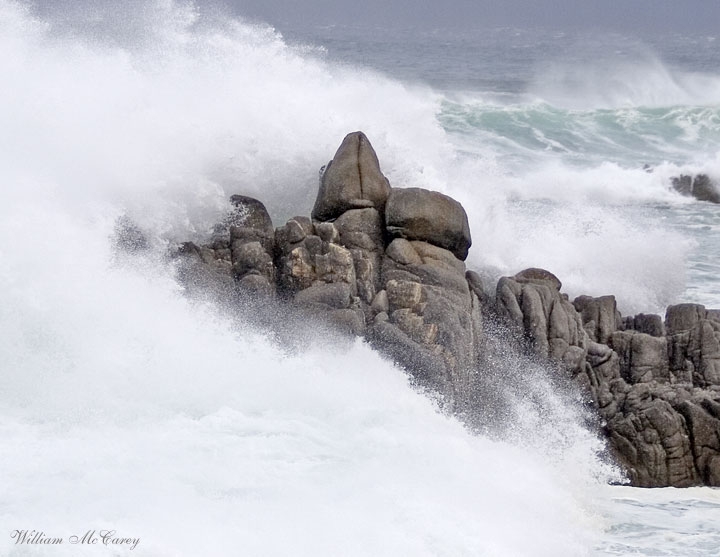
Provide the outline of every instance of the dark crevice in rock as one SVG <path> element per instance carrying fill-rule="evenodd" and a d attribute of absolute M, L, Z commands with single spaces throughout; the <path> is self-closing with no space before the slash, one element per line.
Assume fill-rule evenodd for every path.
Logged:
<path fill-rule="evenodd" d="M 364 140 L 364 136 L 360 135 L 358 142 L 358 150 L 357 154 L 358 162 L 357 166 L 359 187 L 360 189 L 360 198 L 364 198 L 363 181 L 363 175 L 361 162 L 361 152 Z"/>

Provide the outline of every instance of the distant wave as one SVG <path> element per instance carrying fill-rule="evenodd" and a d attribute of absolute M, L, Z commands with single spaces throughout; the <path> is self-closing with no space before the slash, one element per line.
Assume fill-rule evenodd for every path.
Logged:
<path fill-rule="evenodd" d="M 438 118 L 449 132 L 466 138 L 475 137 L 477 142 L 494 146 L 499 155 L 522 162 L 535 161 L 553 156 L 569 163 L 587 166 L 604 162 L 616 162 L 630 167 L 666 162 L 683 163 L 700 162 L 704 159 L 713 158 L 720 149 L 720 106 L 676 105 L 664 107 L 634 107 L 610 109 L 570 109 L 539 101 L 503 105 L 476 100 L 455 101 L 446 99 Z"/>

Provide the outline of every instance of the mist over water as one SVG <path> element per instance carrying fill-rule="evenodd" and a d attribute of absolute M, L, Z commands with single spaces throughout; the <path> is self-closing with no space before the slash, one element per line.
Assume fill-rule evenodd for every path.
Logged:
<path fill-rule="evenodd" d="M 618 477 L 601 459 L 602 444 L 582 426 L 584 416 L 572 399 L 554 391 L 540 369 L 529 383 L 527 363 L 506 355 L 505 424 L 490 437 L 473 435 L 458 421 L 443 415 L 433 400 L 410 385 L 407 376 L 362 343 L 300 331 L 304 347 L 288 346 L 208 301 L 187 299 L 164 255 L 174 242 L 204 237 L 224 213 L 231 193 L 254 195 L 267 204 L 277 226 L 294 214 L 308 214 L 316 193 L 318 173 L 347 132 L 366 131 L 393 186 L 424 186 L 454 195 L 468 209 L 474 243 L 468 263 L 490 278 L 535 264 L 556 272 L 571 295 L 615 293 L 624 305 L 646 312 L 678 298 L 688 286 L 687 252 L 700 241 L 678 224 L 687 207 L 714 218 L 668 189 L 665 179 L 679 170 L 717 168 L 716 158 L 648 158 L 656 167 L 652 174 L 617 159 L 577 161 L 584 147 L 571 148 L 552 136 L 546 121 L 576 119 L 578 145 L 597 145 L 602 113 L 587 114 L 586 122 L 556 97 L 520 106 L 529 90 L 513 90 L 503 103 L 483 89 L 447 91 L 424 79 L 398 79 L 386 71 L 332 58 L 335 52 L 311 40 L 288 40 L 269 26 L 249 23 L 183 2 L 95 4 L 75 19 L 7 0 L 0 0 L 0 77 L 12 87 L 0 87 L 0 386 L 1 435 L 0 518 L 6 529 L 34 529 L 64 537 L 106 527 L 142 540 L 132 554 L 149 555 L 277 555 L 591 555 L 609 519 L 591 509 L 601 483 Z M 149 235 L 150 252 L 131 259 L 115 252 L 112 239 L 117 218 L 126 214 Z M 0 553 L 11 555 L 89 555 L 97 548 L 17 546 L 3 533 Z M 546 150 L 511 130 L 527 127 Z M 700 297 L 712 291 L 702 280 L 690 283 Z M 709 152 L 716 129 L 703 117 Z"/>

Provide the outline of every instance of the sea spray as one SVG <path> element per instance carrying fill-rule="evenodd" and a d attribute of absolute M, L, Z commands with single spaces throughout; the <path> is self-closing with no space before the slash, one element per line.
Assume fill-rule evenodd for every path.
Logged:
<path fill-rule="evenodd" d="M 40 213 L 59 243 L 41 259 L 19 255 L 42 247 L 46 228 L 31 225 L 21 244 L 5 252 L 23 278 L 22 284 L 4 281 L 2 330 L 14 333 L 3 337 L 3 355 L 12 355 L 3 392 L 3 441 L 5 458 L 1 467 L 5 483 L 3 523 L 29 524 L 62 537 L 84 529 L 116 529 L 142 541 L 135 550 L 148 555 L 249 552 L 255 554 L 331 554 L 339 549 L 348 554 L 454 554 L 470 551 L 481 554 L 549 555 L 564 547 L 583 555 L 592 536 L 574 492 L 560 482 L 560 471 L 530 450 L 469 435 L 460 424 L 439 414 L 430 400 L 409 387 L 406 376 L 359 342 L 332 344 L 305 331 L 306 348 L 294 355 L 242 325 L 219 317 L 211 306 L 193 304 L 181 295 L 169 269 L 160 264 L 139 268 L 108 263 L 110 243 L 102 229 Z"/>

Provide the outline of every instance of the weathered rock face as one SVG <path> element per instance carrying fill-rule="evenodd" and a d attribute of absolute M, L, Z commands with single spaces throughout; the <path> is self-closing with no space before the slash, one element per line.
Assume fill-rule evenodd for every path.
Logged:
<path fill-rule="evenodd" d="M 596 342 L 607 344 L 609 339 L 613 332 L 619 328 L 618 318 L 619 314 L 617 310 L 616 303 L 614 296 L 605 296 L 594 298 L 587 296 L 580 296 L 573 301 L 574 306 L 581 316 L 583 325 L 590 339 Z"/>
<path fill-rule="evenodd" d="M 600 418 L 612 453 L 636 486 L 720 485 L 720 311 L 693 304 L 670 306 L 664 320 L 658 315 L 620 316 L 614 296 L 581 296 L 570 302 L 559 279 L 547 270 L 532 268 L 499 280 L 494 299 L 484 291 L 479 275 L 464 268 L 471 241 L 467 216 L 458 202 L 442 194 L 416 188 L 392 189 L 380 170 L 373 148 L 363 133 L 348 134 L 323 176 L 312 219 L 297 215 L 275 230 L 263 203 L 245 196 L 232 196 L 233 211 L 215 230 L 207 245 L 182 244 L 178 250 L 178 272 L 189 291 L 202 291 L 246 305 L 278 300 L 305 319 L 310 315 L 348 333 L 361 336 L 412 374 L 416 381 L 442 395 L 446 408 L 468 415 L 479 399 L 472 392 L 480 385 L 488 344 L 483 332 L 483 317 L 503 322 L 504 341 L 523 345 L 584 391 Z M 142 249 L 133 230 L 123 250 Z"/>
<path fill-rule="evenodd" d="M 410 240 L 421 240 L 450 251 L 460 260 L 466 260 L 471 242 L 469 226 L 466 212 L 460 203 L 440 193 L 418 188 L 405 188 L 403 189 L 393 189 L 388 199 L 386 209 L 386 226 L 390 235 Z"/>
<path fill-rule="evenodd" d="M 372 208 L 348 210 L 339 217 L 332 226 L 337 230 L 337 242 L 349 250 L 352 256 L 355 270 L 356 287 L 359 298 L 366 304 L 372 303 L 380 285 L 380 271 L 384 248 L 383 221 L 382 216 L 378 210 Z"/>
<path fill-rule="evenodd" d="M 695 304 L 682 304 L 668 308 L 666 320 L 669 346 L 670 369 L 676 383 L 691 383 L 695 386 L 704 387 L 715 385 L 720 385 L 720 320 L 712 313 L 707 311 L 704 306 Z"/>
<path fill-rule="evenodd" d="M 656 315 L 640 315 L 623 319 L 617 310 L 614 296 L 593 297 L 581 296 L 569 305 L 560 292 L 560 282 L 551 274 L 541 270 L 531 269 L 500 280 L 497 290 L 497 310 L 520 329 L 536 353 L 555 362 L 560 369 L 570 372 L 579 387 L 586 389 L 605 424 L 604 429 L 613 452 L 635 485 L 649 487 L 673 485 L 679 487 L 699 484 L 718 485 L 720 453 L 720 382 L 716 374 L 719 320 L 702 306 L 685 304 L 668 308 L 665 325 Z M 554 312 L 563 319 L 554 319 L 563 326 L 553 325 Z"/>
<path fill-rule="evenodd" d="M 382 211 L 390 191 L 389 182 L 381 172 L 376 154 L 366 136 L 361 132 L 355 132 L 346 136 L 335 155 L 323 172 L 317 198 L 312 213 L 312 218 L 321 221 L 328 221 L 336 218 L 349 209 L 362 208 L 374 208 Z"/>
<path fill-rule="evenodd" d="M 214 243 L 220 251 L 216 251 L 216 255 L 227 258 L 229 254 L 232 265 L 232 273 L 241 288 L 254 294 L 273 296 L 275 291 L 275 267 L 273 262 L 274 242 L 274 230 L 272 221 L 264 205 L 255 199 L 234 194 L 230 199 L 236 210 L 229 217 L 229 253 L 223 250 L 228 235 L 216 236 Z"/>
<path fill-rule="evenodd" d="M 656 381 L 665 383 L 669 381 L 669 369 L 667 349 L 667 340 L 663 337 L 654 337 L 646 334 L 633 331 L 615 331 L 608 340 L 608 345 L 619 355 L 620 373 L 626 382 L 632 384 Z"/>
<path fill-rule="evenodd" d="M 375 315 L 371 331 L 371 342 L 401 362 L 410 357 L 415 374 L 421 381 L 448 396 L 448 401 L 460 401 L 467 390 L 473 370 L 477 362 L 481 323 L 479 298 L 471 289 L 465 276 L 465 265 L 449 251 L 426 242 L 396 238 L 387 247 L 382 265 L 381 288 L 374 305 L 383 311 Z"/>
<path fill-rule="evenodd" d="M 502 277 L 497 286 L 497 304 L 498 312 L 509 320 L 522 332 L 538 355 L 562 363 L 575 374 L 583 370 L 587 351 L 587 339 L 580 316 L 570 302 L 560 292 L 561 282 L 549 272 L 536 269 L 529 269 L 511 277 Z"/>
<path fill-rule="evenodd" d="M 295 217 L 276 230 L 276 264 L 278 271 L 277 287 L 281 296 L 297 305 L 325 318 L 346 331 L 360 335 L 365 332 L 365 318 L 358 292 L 358 283 L 354 258 L 351 251 L 339 243 L 340 237 L 334 223 L 320 223 L 316 225 L 306 217 Z"/>
<path fill-rule="evenodd" d="M 274 233 L 274 229 L 273 224 L 268 212 L 263 203 L 253 198 L 241 195 L 232 195 L 230 200 L 235 209 L 233 213 L 229 216 L 229 223 L 232 232 L 232 227 L 237 228 L 236 235 L 239 235 L 239 230 L 246 230 L 248 235 L 258 240 L 268 239 L 272 240 Z"/>
<path fill-rule="evenodd" d="M 641 313 L 637 315 L 624 318 L 622 326 L 623 326 L 625 330 L 632 330 L 650 335 L 656 337 L 664 337 L 666 333 L 663 321 L 661 316 L 653 314 L 645 314 Z"/>
<path fill-rule="evenodd" d="M 618 412 L 609 417 L 607 424 L 611 442 L 620 462 L 624 464 L 634 484 L 643 487 L 657 487 L 671 485 L 678 487 L 684 487 L 700 483 L 684 419 L 673 407 L 668 398 L 673 399 L 675 394 L 669 389 L 661 389 L 649 384 L 642 384 L 630 389 L 620 397 L 622 404 Z"/>

